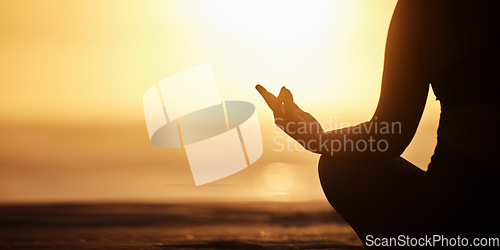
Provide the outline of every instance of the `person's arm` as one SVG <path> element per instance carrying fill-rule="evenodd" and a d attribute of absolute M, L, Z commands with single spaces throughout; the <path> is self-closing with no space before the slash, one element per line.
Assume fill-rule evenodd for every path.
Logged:
<path fill-rule="evenodd" d="M 356 126 L 327 132 L 308 131 L 308 134 L 299 134 L 296 126 L 286 126 L 290 124 L 307 123 L 312 124 L 317 123 L 315 119 L 307 113 L 299 109 L 293 102 L 293 97 L 287 89 L 282 89 L 279 96 L 275 97 L 260 87 L 258 89 L 275 114 L 276 123 L 288 134 L 298 141 L 309 150 L 317 153 L 328 154 L 341 158 L 361 157 L 380 158 L 399 156 L 409 144 L 415 133 L 425 106 L 428 91 L 429 83 L 425 81 L 419 56 L 419 27 L 417 15 L 420 15 L 410 1 L 399 1 L 395 9 L 389 29 L 386 47 L 381 92 L 378 106 L 371 120 Z M 362 150 L 364 145 L 368 145 L 376 145 L 375 151 L 372 146 Z"/>
<path fill-rule="evenodd" d="M 366 155 L 378 157 L 388 157 L 399 156 L 409 144 L 415 133 L 422 115 L 427 97 L 429 86 L 424 77 L 420 55 L 420 39 L 419 14 L 418 7 L 413 5 L 410 1 L 399 1 L 394 12 L 389 29 L 386 45 L 381 91 L 377 108 L 371 120 L 359 125 L 360 134 L 354 134 L 354 128 L 332 131 L 327 137 L 331 140 L 344 140 L 344 138 L 355 141 L 360 140 L 368 141 L 373 138 L 383 146 L 382 140 L 386 141 L 389 147 L 385 151 L 379 150 L 375 152 L 354 150 L 346 147 L 335 154 L 339 157 Z M 383 128 L 389 124 L 389 133 Z M 375 127 L 379 131 L 373 131 Z M 371 131 L 366 131 L 371 127 Z"/>

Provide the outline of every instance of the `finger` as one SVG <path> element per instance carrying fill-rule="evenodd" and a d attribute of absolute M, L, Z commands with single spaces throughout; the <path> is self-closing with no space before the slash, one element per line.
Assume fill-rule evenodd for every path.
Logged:
<path fill-rule="evenodd" d="M 293 138 L 295 139 L 298 135 L 297 133 L 297 129 L 299 125 L 304 123 L 304 120 L 300 118 L 300 117 L 296 115 L 293 100 L 293 96 L 290 91 L 285 87 L 284 86 L 281 90 L 279 100 L 284 102 L 283 103 L 284 111 L 284 115 L 288 122 L 287 127 L 285 132 Z"/>
<path fill-rule="evenodd" d="M 280 90 L 280 92 L 277 98 L 277 101 L 280 106 L 281 106 L 281 109 L 280 109 L 284 117 L 285 116 L 286 118 L 286 112 L 284 103 L 286 94 L 286 88 L 283 86 Z"/>
<path fill-rule="evenodd" d="M 277 101 L 280 103 L 283 103 L 284 101 L 284 97 L 285 87 L 283 86 L 280 90 L 280 91 L 277 97 Z"/>
<path fill-rule="evenodd" d="M 295 114 L 295 110 L 294 106 L 296 106 L 293 101 L 293 97 L 290 91 L 286 88 L 284 88 L 283 91 L 282 97 L 284 105 L 285 113 L 286 116 L 291 119 L 294 119 L 296 115 Z"/>
<path fill-rule="evenodd" d="M 278 101 L 276 96 L 266 90 L 263 86 L 259 85 L 255 85 L 257 90 L 261 95 L 269 107 L 273 112 L 275 118 L 279 117 L 283 117 L 283 111 L 282 104 Z"/>
<path fill-rule="evenodd" d="M 275 110 L 277 105 L 277 97 L 275 96 L 271 93 L 267 91 L 264 87 L 260 85 L 256 85 L 256 89 L 261 95 L 270 109 Z"/>
<path fill-rule="evenodd" d="M 284 89 L 284 101 L 288 101 L 293 102 L 293 96 L 290 90 L 285 87 L 283 87 Z"/>
<path fill-rule="evenodd" d="M 284 85 L 280 90 L 279 94 L 276 99 L 279 104 L 283 104 L 286 103 L 284 102 L 290 100 L 291 93 Z M 291 97 L 292 103 L 293 101 L 293 97 Z M 283 105 L 283 109 L 284 109 L 284 105 Z M 292 111 L 291 108 L 290 111 Z M 286 110 L 282 110 L 284 111 Z"/>

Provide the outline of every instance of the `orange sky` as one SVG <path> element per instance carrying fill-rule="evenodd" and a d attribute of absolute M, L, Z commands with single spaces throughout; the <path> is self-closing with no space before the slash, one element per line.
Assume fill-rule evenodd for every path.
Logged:
<path fill-rule="evenodd" d="M 112 1 L 82 0 L 14 1 L 0 0 L 0 137 L 0 202 L 101 201 L 145 200 L 156 201 L 195 200 L 204 199 L 241 200 L 245 199 L 272 200 L 322 199 L 316 169 L 318 156 L 311 153 L 274 152 L 273 138 L 278 130 L 273 126 L 271 113 L 253 87 L 257 82 L 276 92 L 284 84 L 294 92 L 296 102 L 323 122 L 331 118 L 352 123 L 369 119 L 375 109 L 379 94 L 385 39 L 395 1 L 346 0 L 342 1 L 239 1 L 235 3 L 222 0 L 206 1 Z M 263 132 L 264 153 L 261 159 L 249 168 L 235 175 L 202 187 L 194 187 L 184 151 L 156 148 L 149 143 L 142 106 L 142 96 L 148 88 L 162 79 L 177 72 L 206 63 L 212 65 L 222 99 L 250 101 L 256 105 Z M 404 154 L 410 161 L 425 169 L 433 150 L 439 112 L 439 104 L 431 93 L 416 137 Z"/>

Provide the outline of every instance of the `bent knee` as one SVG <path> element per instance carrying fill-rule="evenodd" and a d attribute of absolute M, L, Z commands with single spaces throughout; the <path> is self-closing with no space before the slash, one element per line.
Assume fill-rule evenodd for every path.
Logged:
<path fill-rule="evenodd" d="M 353 184 L 356 178 L 355 175 L 360 173 L 356 166 L 358 164 L 351 160 L 346 160 L 335 158 L 331 156 L 322 155 L 319 161 L 318 166 L 318 172 L 321 185 L 325 194 L 328 198 L 332 198 L 332 196 L 338 196 L 342 190 L 348 189 L 348 186 Z"/>
<path fill-rule="evenodd" d="M 341 159 L 330 156 L 322 155 L 319 161 L 318 168 L 319 178 L 325 195 L 330 199 L 335 197 L 339 198 L 352 196 L 363 195 L 369 191 L 381 178 L 382 173 L 378 171 L 379 167 L 377 162 L 358 159 Z"/>
<path fill-rule="evenodd" d="M 362 204 L 367 199 L 365 194 L 367 187 L 365 186 L 366 182 L 362 180 L 366 174 L 361 170 L 366 169 L 366 166 L 360 170 L 362 162 L 355 160 L 339 159 L 334 157 L 322 155 L 318 164 L 318 171 L 321 184 L 324 193 L 331 206 L 338 212 L 352 225 L 356 224 L 360 220 L 358 217 L 362 216 L 361 208 L 366 207 Z"/>
<path fill-rule="evenodd" d="M 353 177 L 353 175 L 361 173 L 359 171 L 360 165 L 364 164 L 355 160 L 351 160 L 339 159 L 331 156 L 325 155 L 321 155 L 318 165 L 318 170 L 321 183 L 322 182 L 328 183 L 337 181 L 346 180 L 346 178 Z"/>

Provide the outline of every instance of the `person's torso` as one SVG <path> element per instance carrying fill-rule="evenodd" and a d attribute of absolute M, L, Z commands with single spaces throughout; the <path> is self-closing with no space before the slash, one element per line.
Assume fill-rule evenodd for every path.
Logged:
<path fill-rule="evenodd" d="M 496 126 L 500 121 L 500 87 L 500 43 L 499 20 L 496 14 L 495 6 L 476 6 L 479 2 L 468 2 L 434 1 L 423 8 L 424 20 L 430 23 L 424 23 L 421 36 L 421 62 L 424 73 L 441 105 L 441 116 L 438 134 L 438 138 L 463 153 L 473 157 L 490 166 L 500 166 L 493 157 L 500 148 L 500 129 Z"/>

